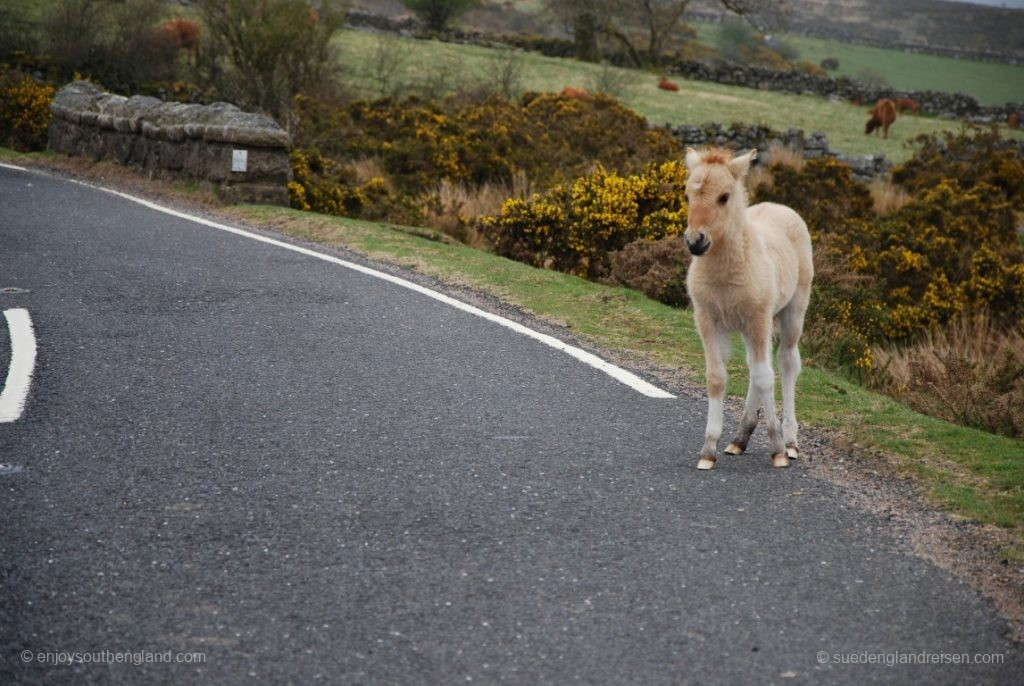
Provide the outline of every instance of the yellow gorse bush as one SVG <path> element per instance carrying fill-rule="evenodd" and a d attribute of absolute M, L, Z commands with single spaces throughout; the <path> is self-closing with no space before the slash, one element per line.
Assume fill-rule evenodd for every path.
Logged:
<path fill-rule="evenodd" d="M 333 171 L 337 163 L 370 158 L 379 160 L 400 197 L 420 198 L 443 181 L 460 185 L 509 184 L 521 174 L 535 187 L 546 188 L 571 181 L 588 172 L 597 161 L 620 174 L 635 173 L 651 162 L 678 158 L 679 144 L 665 132 L 649 129 L 646 120 L 609 97 L 595 96 L 581 100 L 557 95 L 529 93 L 516 102 L 494 97 L 479 99 L 453 97 L 443 101 L 401 100 L 358 101 L 339 107 L 308 97 L 296 98 L 294 141 L 306 155 L 319 154 Z M 351 186 L 351 180 L 314 169 L 311 178 L 321 187 L 331 183 Z M 306 196 L 316 194 L 307 186 Z"/>
<path fill-rule="evenodd" d="M 37 82 L 29 75 L 13 70 L 0 71 L 0 133 L 3 137 L 0 143 L 23 151 L 40 150 L 46 147 L 47 132 L 51 117 L 49 106 L 55 94 L 55 89 L 51 86 Z"/>
<path fill-rule="evenodd" d="M 290 152 L 290 162 L 294 178 L 288 185 L 290 203 L 293 208 L 327 214 L 374 219 L 381 219 L 392 216 L 400 210 L 395 208 L 400 199 L 393 197 L 383 179 L 373 177 L 360 185 L 345 177 L 339 166 L 326 159 L 318 150 L 297 149 Z"/>
<path fill-rule="evenodd" d="M 538 266 L 551 268 L 591 278 L 599 277 L 608 271 L 608 254 L 636 240 L 645 239 L 654 240 L 681 234 L 685 229 L 687 208 L 684 197 L 686 169 L 679 161 L 648 165 L 640 174 L 622 176 L 599 165 L 592 173 L 567 184 L 561 184 L 544 195 L 535 195 L 528 200 L 512 199 L 506 201 L 499 215 L 484 219 L 484 231 L 499 254 Z"/>

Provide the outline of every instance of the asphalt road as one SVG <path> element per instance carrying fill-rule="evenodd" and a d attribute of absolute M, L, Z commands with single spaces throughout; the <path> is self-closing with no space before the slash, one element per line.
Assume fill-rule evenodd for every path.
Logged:
<path fill-rule="evenodd" d="M 25 468 L 0 480 L 0 683 L 519 684 L 1020 683 L 1024 654 L 1007 639 L 1007 626 L 973 589 L 911 553 L 883 518 L 853 509 L 836 489 L 799 467 L 774 471 L 763 445 L 704 474 L 693 467 L 703 434 L 704 403 L 649 398 L 552 348 L 413 292 L 330 263 L 169 216 L 64 180 L 0 168 L 0 285 L 31 289 L 30 294 L 0 295 L 0 308 L 25 307 L 33 320 L 40 352 L 25 416 L 0 427 L 0 460 Z M 836 660 L 946 659 L 941 654 L 996 654 L 1003 664 L 836 664 Z M 201 663 L 108 664 L 96 660 L 187 658 Z M 77 665 L 50 664 L 58 653 L 81 653 Z"/>

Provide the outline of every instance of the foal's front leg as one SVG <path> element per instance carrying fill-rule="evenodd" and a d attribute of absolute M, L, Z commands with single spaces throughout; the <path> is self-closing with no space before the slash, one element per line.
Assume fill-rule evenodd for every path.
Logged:
<path fill-rule="evenodd" d="M 718 328 L 705 313 L 695 312 L 698 329 L 701 336 L 705 354 L 706 366 L 706 377 L 708 392 L 708 412 L 704 447 L 701 451 L 697 469 L 708 470 L 714 467 L 717 457 L 717 444 L 721 434 L 724 414 L 723 403 L 727 374 L 725 363 L 730 349 L 728 334 Z"/>
<path fill-rule="evenodd" d="M 739 422 L 738 432 L 736 436 L 725 449 L 726 453 L 732 455 L 741 455 L 746 449 L 751 436 L 758 424 L 758 412 L 761 406 L 760 392 L 755 388 L 753 375 L 750 376 L 744 411 Z M 754 360 L 754 354 L 748 342 L 746 359 L 748 370 L 753 368 Z"/>

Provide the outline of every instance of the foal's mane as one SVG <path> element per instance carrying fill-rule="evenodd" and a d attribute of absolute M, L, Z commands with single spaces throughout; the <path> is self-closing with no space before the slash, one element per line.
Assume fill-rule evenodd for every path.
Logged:
<path fill-rule="evenodd" d="M 701 150 L 699 154 L 704 164 L 726 164 L 732 160 L 733 155 L 731 151 L 723 148 L 717 148 L 713 147 Z"/>

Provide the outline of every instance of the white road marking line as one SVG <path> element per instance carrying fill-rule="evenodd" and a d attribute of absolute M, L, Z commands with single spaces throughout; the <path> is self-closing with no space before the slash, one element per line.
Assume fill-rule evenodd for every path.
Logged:
<path fill-rule="evenodd" d="M 675 396 L 651 384 L 637 376 L 586 351 L 566 343 L 552 336 L 536 331 L 516 322 L 483 310 L 405 279 L 326 254 L 175 210 L 129 194 L 83 182 L 68 179 L 74 183 L 111 194 L 165 214 L 319 259 L 377 278 L 416 292 L 466 312 L 500 325 L 561 351 L 590 366 L 603 372 L 647 397 L 672 400 Z"/>
<path fill-rule="evenodd" d="M 27 172 L 31 170 L 24 167 L 7 163 L 0 163 L 0 167 L 6 168 L 19 171 L 23 171 Z"/>
<path fill-rule="evenodd" d="M 20 418 L 24 410 L 34 368 L 37 348 L 31 320 L 27 309 L 5 309 L 4 314 L 7 321 L 11 347 L 10 362 L 5 384 L 0 395 L 0 423 L 13 422 Z"/>

